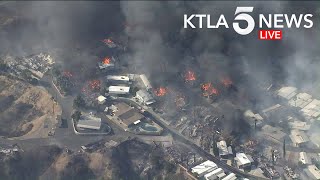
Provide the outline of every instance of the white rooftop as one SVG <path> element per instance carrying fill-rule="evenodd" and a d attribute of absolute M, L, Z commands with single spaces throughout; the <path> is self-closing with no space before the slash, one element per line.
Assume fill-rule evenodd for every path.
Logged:
<path fill-rule="evenodd" d="M 285 87 L 282 87 L 282 88 L 278 90 L 278 96 L 279 96 L 288 100 L 289 100 L 297 94 L 297 92 L 296 94 L 297 88 L 289 86 Z"/>
<path fill-rule="evenodd" d="M 267 108 L 262 111 L 263 113 L 267 113 L 278 109 L 282 106 L 279 104 L 277 104 L 272 106 L 268 108 Z"/>
<path fill-rule="evenodd" d="M 233 180 L 237 179 L 235 174 L 234 173 L 230 173 L 230 174 L 223 178 L 222 180 Z"/>
<path fill-rule="evenodd" d="M 99 130 L 101 126 L 101 118 L 98 118 L 91 115 L 82 115 L 80 119 L 77 124 L 77 127 L 80 128 L 92 129 Z"/>
<path fill-rule="evenodd" d="M 314 165 L 310 165 L 305 169 L 304 170 L 305 172 L 311 179 L 320 180 L 320 170 Z"/>
<path fill-rule="evenodd" d="M 137 90 L 136 95 L 138 98 L 142 98 L 143 101 L 148 105 L 154 103 L 155 101 L 151 94 L 147 91 L 143 89 L 138 91 Z"/>
<path fill-rule="evenodd" d="M 124 94 L 129 93 L 130 89 L 130 87 L 124 86 L 110 86 L 109 89 L 109 93 Z"/>
<path fill-rule="evenodd" d="M 129 81 L 130 80 L 128 76 L 122 76 L 108 75 L 107 78 L 108 80 L 123 81 Z"/>
<path fill-rule="evenodd" d="M 289 122 L 289 126 L 293 129 L 301 130 L 305 131 L 310 129 L 311 125 L 306 122 L 295 120 L 296 121 Z"/>
<path fill-rule="evenodd" d="M 306 152 L 300 152 L 299 155 L 299 161 L 303 163 L 304 164 L 311 164 L 312 163 L 310 158 L 308 156 Z"/>
<path fill-rule="evenodd" d="M 96 99 L 100 102 L 102 102 L 106 100 L 107 98 L 101 95 Z"/>
<path fill-rule="evenodd" d="M 313 99 L 312 101 L 301 110 L 306 116 L 309 116 L 315 118 L 319 117 L 320 113 L 320 101 L 316 99 Z"/>
<path fill-rule="evenodd" d="M 204 178 L 207 180 L 213 180 L 217 178 L 215 177 L 219 174 L 224 172 L 225 171 L 221 168 L 218 168 L 204 175 Z"/>
<path fill-rule="evenodd" d="M 141 80 L 146 89 L 151 89 L 152 87 L 150 83 L 145 74 L 141 74 L 140 77 Z"/>
<path fill-rule="evenodd" d="M 294 144 L 299 144 L 304 143 L 310 141 L 309 137 L 302 131 L 294 130 L 292 130 L 291 133 L 291 135 L 289 136 Z"/>
<path fill-rule="evenodd" d="M 238 153 L 237 152 L 236 157 L 240 165 L 244 165 L 249 164 L 252 162 L 251 159 L 249 159 L 247 155 L 243 153 Z"/>
<path fill-rule="evenodd" d="M 219 155 L 222 156 L 220 155 L 224 156 L 222 155 L 228 155 L 229 153 L 227 145 L 225 141 L 220 141 L 218 142 L 217 143 L 217 147 L 219 150 Z"/>
<path fill-rule="evenodd" d="M 213 162 L 208 160 L 204 162 L 192 168 L 191 168 L 193 173 L 195 173 L 199 175 L 199 176 L 203 176 L 204 174 L 212 171 L 217 168 L 217 165 Z"/>
<path fill-rule="evenodd" d="M 300 108 L 304 108 L 307 105 L 312 101 L 312 96 L 306 93 L 300 93 L 298 94 L 297 94 L 295 98 L 293 98 L 290 100 L 289 100 L 288 104 L 289 102 L 289 105 Z"/>
<path fill-rule="evenodd" d="M 252 123 L 255 122 L 256 119 L 258 123 L 261 123 L 263 121 L 263 117 L 259 114 L 252 113 L 254 112 L 252 110 L 248 110 L 244 112 L 244 115 L 247 120 L 251 122 L 248 123 Z"/>

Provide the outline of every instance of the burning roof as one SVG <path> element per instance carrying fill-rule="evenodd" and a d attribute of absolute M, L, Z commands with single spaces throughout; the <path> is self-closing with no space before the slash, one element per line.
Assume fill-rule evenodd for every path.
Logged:
<path fill-rule="evenodd" d="M 115 61 L 114 57 L 109 58 L 111 57 L 106 57 L 102 60 L 103 61 L 99 63 L 99 68 L 102 69 L 109 68 L 110 67 L 114 67 L 114 63 Z"/>
<path fill-rule="evenodd" d="M 113 42 L 115 41 L 113 41 L 109 38 L 105 39 L 104 39 L 101 41 L 109 47 L 110 48 L 114 48 L 118 46 Z"/>
<path fill-rule="evenodd" d="M 223 77 L 221 81 L 222 83 L 225 87 L 230 87 L 233 83 L 231 79 L 228 77 L 225 77 L 224 79 Z"/>
<path fill-rule="evenodd" d="M 214 87 L 213 87 L 212 83 L 205 83 L 201 85 L 201 89 L 203 90 L 203 96 L 207 96 L 218 95 L 218 90 Z"/>
<path fill-rule="evenodd" d="M 156 96 L 165 96 L 167 93 L 168 89 L 164 87 L 160 87 L 156 89 L 155 88 L 154 92 Z"/>
<path fill-rule="evenodd" d="M 185 80 L 186 82 L 195 81 L 196 79 L 195 73 L 193 71 L 189 70 L 188 70 L 185 75 Z"/>

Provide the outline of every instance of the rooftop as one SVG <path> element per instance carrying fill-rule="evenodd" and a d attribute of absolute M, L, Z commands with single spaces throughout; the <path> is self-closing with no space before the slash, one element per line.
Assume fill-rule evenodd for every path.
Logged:
<path fill-rule="evenodd" d="M 119 117 L 123 122 L 125 124 L 128 126 L 132 124 L 136 124 L 143 118 L 145 117 L 135 109 L 132 109 L 120 115 L 119 116 Z"/>
<path fill-rule="evenodd" d="M 143 101 L 147 104 L 152 104 L 154 101 L 155 103 L 155 101 L 151 94 L 147 91 L 143 89 L 141 90 L 140 90 L 136 92 L 136 96 L 137 96 L 143 99 Z"/>
<path fill-rule="evenodd" d="M 249 164 L 252 162 L 252 158 L 243 153 L 238 153 L 237 152 L 236 157 L 240 165 L 244 165 Z"/>
<path fill-rule="evenodd" d="M 204 175 L 205 179 L 213 179 L 219 174 L 224 172 L 225 171 L 221 168 L 218 168 Z"/>
<path fill-rule="evenodd" d="M 220 141 L 218 142 L 217 143 L 217 147 L 219 150 L 219 155 L 222 156 L 220 155 L 224 156 L 222 155 L 228 155 L 229 153 L 227 145 L 225 141 Z"/>
<path fill-rule="evenodd" d="M 101 118 L 95 117 L 91 115 L 84 114 L 84 116 L 83 114 L 77 124 L 77 127 L 80 128 L 92 129 L 99 130 L 101 127 Z"/>
<path fill-rule="evenodd" d="M 299 161 L 303 163 L 304 164 L 311 164 L 312 163 L 310 158 L 308 156 L 306 152 L 300 152 L 299 155 Z"/>
<path fill-rule="evenodd" d="M 273 139 L 273 140 L 282 141 L 283 139 L 286 135 L 287 134 L 283 132 L 282 129 L 278 127 L 274 127 L 269 125 L 264 125 L 262 128 L 262 133 L 265 137 Z"/>
<path fill-rule="evenodd" d="M 289 100 L 288 104 L 289 102 L 289 105 L 300 108 L 303 108 L 309 104 L 312 100 L 312 96 L 306 93 L 300 93 L 296 95 L 295 98 L 290 99 L 292 100 Z"/>
<path fill-rule="evenodd" d="M 236 180 L 237 178 L 235 174 L 234 173 L 230 173 L 230 174 L 223 178 L 222 180 Z"/>
<path fill-rule="evenodd" d="M 311 125 L 306 123 L 306 122 L 301 121 L 297 120 L 291 122 L 289 122 L 289 126 L 293 129 L 301 130 L 305 131 L 310 129 Z"/>
<path fill-rule="evenodd" d="M 100 102 L 102 102 L 106 100 L 107 98 L 101 95 L 102 96 L 100 96 L 96 99 Z"/>
<path fill-rule="evenodd" d="M 279 104 L 277 104 L 272 106 L 268 108 L 267 108 L 262 111 L 264 113 L 268 113 L 276 110 L 280 108 L 282 106 Z"/>
<path fill-rule="evenodd" d="M 128 76 L 122 76 L 108 75 L 107 78 L 107 80 L 124 81 L 129 81 L 130 80 Z"/>
<path fill-rule="evenodd" d="M 304 115 L 309 116 L 315 118 L 319 117 L 320 113 L 320 100 L 314 99 L 312 101 L 301 110 L 304 114 Z"/>
<path fill-rule="evenodd" d="M 114 105 L 114 106 L 116 109 L 114 113 L 115 113 L 115 116 L 118 116 L 123 122 L 125 124 L 128 126 L 131 124 L 139 123 L 137 122 L 145 117 L 134 108 L 130 106 L 125 103 L 121 102 Z"/>
<path fill-rule="evenodd" d="M 302 131 L 294 130 L 292 130 L 291 133 L 290 137 L 293 143 L 295 144 L 299 144 L 304 143 L 310 141 L 309 137 Z"/>
<path fill-rule="evenodd" d="M 282 87 L 282 88 L 278 90 L 278 96 L 279 96 L 288 100 L 289 100 L 294 97 L 297 93 L 296 94 L 297 88 L 288 86 L 286 87 Z"/>
<path fill-rule="evenodd" d="M 213 162 L 208 160 L 204 162 L 192 168 L 191 168 L 193 173 L 196 173 L 201 176 L 208 172 L 210 172 L 217 168 L 217 165 Z"/>
<path fill-rule="evenodd" d="M 261 123 L 263 120 L 262 116 L 260 114 L 256 114 L 251 111 L 253 110 L 248 110 L 244 112 L 244 115 L 247 121 L 249 121 L 250 124 L 255 123 L 256 119 L 257 121 L 257 123 Z"/>
<path fill-rule="evenodd" d="M 310 165 L 305 169 L 304 170 L 305 172 L 310 178 L 318 180 L 320 179 L 320 170 L 314 165 Z"/>
<path fill-rule="evenodd" d="M 130 87 L 122 86 L 110 86 L 109 89 L 109 93 L 121 93 L 119 94 L 129 93 L 130 89 Z"/>
<path fill-rule="evenodd" d="M 142 82 L 146 89 L 151 89 L 152 87 L 150 83 L 145 74 L 142 74 L 139 76 Z"/>

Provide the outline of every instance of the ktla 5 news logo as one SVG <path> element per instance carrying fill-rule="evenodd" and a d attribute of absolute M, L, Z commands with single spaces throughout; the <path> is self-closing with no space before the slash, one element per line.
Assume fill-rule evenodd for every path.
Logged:
<path fill-rule="evenodd" d="M 313 22 L 310 18 L 314 16 L 311 14 L 301 14 L 297 15 L 295 14 L 290 15 L 286 14 L 271 14 L 265 15 L 263 14 L 259 14 L 259 26 L 260 30 L 258 31 L 258 35 L 259 39 L 264 40 L 282 40 L 282 31 L 281 29 L 286 27 L 291 29 L 292 27 L 299 28 L 301 27 L 306 28 L 313 28 Z M 248 35 L 254 30 L 255 26 L 255 21 L 249 13 L 253 12 L 254 7 L 237 7 L 235 11 L 235 16 L 234 21 L 232 24 L 233 28 L 238 34 L 243 35 Z M 210 14 L 193 14 L 189 16 L 186 14 L 184 14 L 184 29 L 189 27 L 194 28 L 203 28 L 203 20 L 205 17 L 207 22 L 206 24 L 206 28 L 211 28 L 215 29 L 221 27 L 219 26 L 224 26 L 225 28 L 229 28 L 229 25 L 226 20 L 225 16 L 222 13 L 219 18 L 216 22 L 216 24 L 212 24 L 212 22 Z M 198 18 L 198 26 L 192 23 L 192 18 Z M 246 22 L 247 26 L 244 28 L 239 26 L 241 21 Z M 262 28 L 267 28 L 269 29 L 262 30 Z"/>

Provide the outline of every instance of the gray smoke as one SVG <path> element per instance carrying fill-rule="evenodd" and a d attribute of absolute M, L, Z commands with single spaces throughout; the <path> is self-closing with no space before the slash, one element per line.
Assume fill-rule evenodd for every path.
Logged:
<path fill-rule="evenodd" d="M 13 2 L 5 7 L 0 7 L 1 11 L 19 17 L 17 21 L 5 27 L 0 29 L 0 53 L 28 54 L 38 51 L 54 52 L 58 48 L 56 59 L 64 63 L 67 68 L 75 67 L 79 69 L 94 66 L 106 53 L 106 48 L 101 46 L 100 40 L 114 34 L 124 34 L 130 37 L 128 50 L 121 60 L 128 62 L 130 69 L 134 72 L 147 74 L 158 85 L 166 86 L 172 82 L 179 82 L 183 73 L 188 69 L 194 70 L 202 82 L 212 82 L 217 84 L 222 77 L 229 76 L 237 86 L 246 90 L 248 94 L 263 103 L 270 104 L 269 100 L 257 89 L 257 85 L 283 84 L 295 86 L 314 93 L 319 89 L 319 45 L 319 6 L 317 2 L 275 2 L 245 2 L 171 1 L 158 2 L 154 1 L 88 2 L 90 1 L 76 2 L 49 1 L 43 2 L 38 1 L 34 2 Z M 246 36 L 241 36 L 235 33 L 232 27 L 234 12 L 237 6 L 255 6 L 253 15 L 256 19 L 258 13 L 312 13 L 314 25 L 312 29 L 283 29 L 283 41 L 259 41 L 256 32 Z M 193 14 L 191 13 L 211 14 L 213 23 L 220 14 L 225 14 L 230 28 L 210 29 L 183 29 L 183 14 Z M 88 71 L 82 75 L 89 75 L 93 71 Z M 126 29 L 123 24 L 129 25 Z"/>

